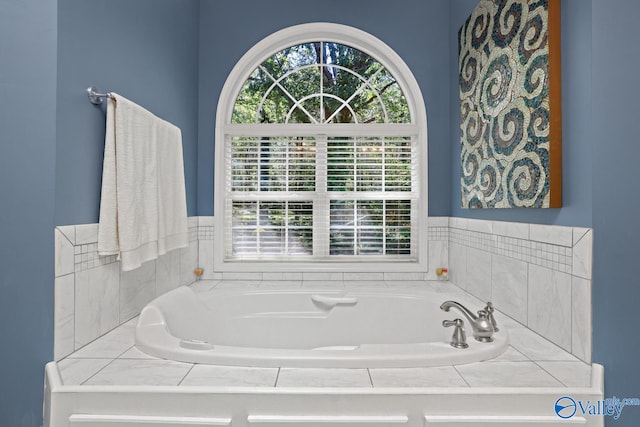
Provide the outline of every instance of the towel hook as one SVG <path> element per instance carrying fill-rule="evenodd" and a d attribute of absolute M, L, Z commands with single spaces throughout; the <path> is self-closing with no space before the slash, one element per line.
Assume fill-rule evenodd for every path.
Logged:
<path fill-rule="evenodd" d="M 110 96 L 110 94 L 108 93 L 100 93 L 100 90 L 94 86 L 91 86 L 87 88 L 86 92 L 90 102 L 95 105 L 99 105 L 103 103 L 103 98 Z"/>

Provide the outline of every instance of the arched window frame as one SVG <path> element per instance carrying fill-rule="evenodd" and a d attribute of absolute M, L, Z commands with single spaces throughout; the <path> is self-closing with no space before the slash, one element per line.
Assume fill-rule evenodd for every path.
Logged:
<path fill-rule="evenodd" d="M 397 53 L 382 41 L 368 33 L 350 26 L 325 22 L 296 25 L 276 32 L 254 45 L 237 63 L 229 75 L 219 97 L 216 115 L 215 147 L 215 224 L 217 237 L 214 243 L 214 269 L 223 272 L 246 271 L 261 272 L 310 272 L 314 271 L 331 272 L 427 272 L 428 261 L 427 221 L 428 217 L 427 122 L 425 104 L 418 84 L 409 68 Z M 417 223 L 415 239 L 416 258 L 411 261 L 394 261 L 382 262 L 378 259 L 369 261 L 362 259 L 353 262 L 281 261 L 231 261 L 225 259 L 225 217 L 226 193 L 224 185 L 227 180 L 225 142 L 228 135 L 242 134 L 248 136 L 261 136 L 266 126 L 275 129 L 286 129 L 286 135 L 307 135 L 311 133 L 340 135 L 369 136 L 372 128 L 390 135 L 411 135 L 416 139 L 418 176 L 416 180 L 417 204 Z M 236 98 L 251 73 L 270 56 L 288 47 L 318 41 L 330 41 L 350 46 L 370 55 L 383 65 L 396 79 L 406 99 L 411 117 L 411 123 L 407 124 L 276 124 L 232 124 L 232 116 Z"/>

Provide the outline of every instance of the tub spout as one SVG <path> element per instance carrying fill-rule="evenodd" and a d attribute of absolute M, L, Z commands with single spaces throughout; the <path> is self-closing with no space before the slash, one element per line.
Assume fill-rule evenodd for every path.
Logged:
<path fill-rule="evenodd" d="M 485 342 L 489 342 L 493 341 L 492 336 L 494 332 L 494 329 L 488 317 L 488 313 L 484 310 L 479 310 L 477 316 L 461 304 L 454 301 L 446 301 L 439 307 L 444 311 L 448 312 L 452 308 L 456 308 L 465 316 L 472 328 L 474 338 L 478 341 Z"/>

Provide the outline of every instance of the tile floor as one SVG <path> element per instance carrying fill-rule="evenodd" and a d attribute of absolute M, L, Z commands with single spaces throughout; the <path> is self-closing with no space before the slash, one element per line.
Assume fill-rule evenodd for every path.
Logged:
<path fill-rule="evenodd" d="M 511 345 L 507 351 L 498 357 L 484 362 L 453 366 L 418 368 L 323 369 L 313 368 L 264 368 L 202 365 L 157 359 L 143 353 L 134 346 L 134 333 L 137 317 L 80 349 L 58 363 L 64 385 L 144 385 L 250 387 L 361 387 L 367 388 L 398 387 L 586 387 L 590 385 L 591 367 L 560 348 L 509 318 L 500 315 L 498 322 L 510 331 Z M 223 289 L 233 285 L 227 282 L 205 281 L 193 284 L 193 290 L 208 291 L 214 288 Z M 431 288 L 439 285 L 427 282 L 404 282 L 395 284 L 387 282 L 377 286 L 404 286 L 412 289 Z M 248 282 L 232 284 L 248 287 L 276 286 L 274 283 Z M 333 287 L 354 286 L 348 283 L 333 283 Z M 307 282 L 306 286 L 316 286 Z M 302 281 L 299 286 L 306 287 Z"/>

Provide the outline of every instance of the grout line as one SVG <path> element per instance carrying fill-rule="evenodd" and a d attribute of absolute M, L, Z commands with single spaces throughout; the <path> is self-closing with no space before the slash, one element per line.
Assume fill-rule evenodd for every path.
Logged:
<path fill-rule="evenodd" d="M 112 364 L 117 359 L 112 359 L 111 361 L 97 371 L 92 375 L 91 375 L 79 384 L 83 385 L 88 381 L 97 375 L 101 372 L 107 367 Z M 77 359 L 80 360 L 82 359 Z"/>
<path fill-rule="evenodd" d="M 277 386 L 277 385 L 279 378 L 281 370 L 281 367 L 278 367 L 278 371 L 277 372 L 275 381 L 273 387 L 276 388 Z"/>
<path fill-rule="evenodd" d="M 575 356 L 574 351 L 574 314 L 577 315 L 577 313 L 574 313 L 574 280 L 572 274 L 569 279 L 569 288 L 570 296 L 569 301 L 570 299 L 569 308 L 569 317 L 570 329 L 569 333 L 570 339 L 570 353 Z M 591 331 L 591 336 L 593 336 L 593 325 L 591 325 Z M 576 340 L 579 338 L 575 336 Z M 579 349 L 575 349 L 576 352 Z M 590 307 L 591 311 L 593 309 Z"/>
<path fill-rule="evenodd" d="M 553 378 L 561 384 L 566 387 L 569 387 L 569 385 L 568 385 L 555 376 L 550 372 L 548 371 L 543 367 L 538 364 L 538 361 L 533 361 L 533 363 Z"/>
<path fill-rule="evenodd" d="M 115 359 L 120 359 L 121 356 L 127 352 L 132 348 L 136 346 L 133 343 L 132 345 L 123 351 L 117 356 L 116 355 Z"/>
<path fill-rule="evenodd" d="M 76 350 L 75 346 L 76 344 L 76 287 L 76 279 L 75 266 L 74 264 L 73 291 L 73 319 L 72 346 L 73 350 L 67 356 L 74 353 Z M 55 343 L 55 337 L 55 332 L 54 334 L 54 345 Z M 55 300 L 54 302 L 54 310 L 55 308 Z M 55 324 L 54 327 L 55 328 Z"/>
<path fill-rule="evenodd" d="M 524 319 L 526 319 L 527 328 L 530 322 L 529 317 L 530 312 L 529 308 L 531 303 L 529 291 L 530 291 L 530 263 L 525 263 L 526 271 L 526 278 L 524 298 L 525 300 L 524 315 Z M 552 282 L 554 276 L 553 269 L 552 271 Z"/>
<path fill-rule="evenodd" d="M 583 240 L 591 231 L 591 229 L 587 229 L 588 231 L 583 234 L 576 242 L 572 244 L 571 248 L 575 248 L 575 246 Z"/>
<path fill-rule="evenodd" d="M 483 363 L 485 362 L 489 363 L 510 362 L 532 362 L 532 361 L 528 356 L 517 349 L 512 345 L 510 343 L 509 346 L 505 352 L 495 358 L 483 361 Z M 494 360 L 499 357 L 500 357 L 510 350 L 514 351 L 525 358 L 524 360 Z"/>
<path fill-rule="evenodd" d="M 463 380 L 468 387 L 472 387 L 462 373 L 458 370 L 456 365 L 452 365 L 452 366 L 456 372 Z"/>
<path fill-rule="evenodd" d="M 196 365 L 197 364 L 192 364 L 192 365 L 185 375 L 182 378 L 178 383 L 177 386 L 180 386 L 182 383 L 194 368 Z"/>
<path fill-rule="evenodd" d="M 67 237 L 65 233 L 61 231 L 58 227 L 56 227 L 57 231 L 72 245 L 73 248 L 75 245 L 75 243 L 71 242 L 71 240 Z M 75 229 L 74 232 L 75 234 Z"/>
<path fill-rule="evenodd" d="M 371 387 L 374 388 L 375 388 L 371 374 L 370 370 L 371 369 L 367 368 L 366 367 L 368 375 Z"/>

